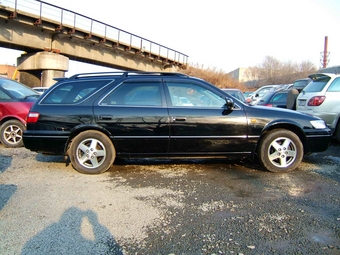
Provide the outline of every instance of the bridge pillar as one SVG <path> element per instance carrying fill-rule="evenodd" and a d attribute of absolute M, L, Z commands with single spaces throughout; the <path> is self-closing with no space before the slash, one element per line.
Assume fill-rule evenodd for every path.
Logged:
<path fill-rule="evenodd" d="M 67 70 L 68 72 L 69 64 L 69 59 L 62 55 L 56 53 L 50 52 L 38 52 L 36 53 L 22 54 L 17 60 L 17 68 L 20 73 L 20 82 L 28 86 L 32 87 L 36 86 L 49 87 L 53 85 L 56 81 L 53 80 L 53 78 L 57 78 L 64 77 Z"/>

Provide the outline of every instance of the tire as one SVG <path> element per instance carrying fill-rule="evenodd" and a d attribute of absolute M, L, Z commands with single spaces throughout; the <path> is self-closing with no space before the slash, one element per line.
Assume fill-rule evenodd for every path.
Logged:
<path fill-rule="evenodd" d="M 88 174 L 98 174 L 106 172 L 112 165 L 114 161 L 116 156 L 116 152 L 114 147 L 110 139 L 104 134 L 98 131 L 85 131 L 76 136 L 72 141 L 68 153 L 71 163 L 74 169 L 81 173 Z"/>
<path fill-rule="evenodd" d="M 287 96 L 286 103 L 286 107 L 287 109 L 296 110 L 296 100 L 299 94 L 299 91 L 296 89 L 290 89 Z"/>
<path fill-rule="evenodd" d="M 298 136 L 294 133 L 288 130 L 282 129 L 278 129 L 269 132 L 263 136 L 260 141 L 258 147 L 258 158 L 262 166 L 267 170 L 273 172 L 288 172 L 296 169 L 301 162 L 303 157 L 304 151 L 303 145 L 301 141 Z"/>
<path fill-rule="evenodd" d="M 335 136 L 338 142 L 340 142 L 340 123 L 339 120 L 336 128 L 335 135 Z"/>
<path fill-rule="evenodd" d="M 26 129 L 24 124 L 18 120 L 9 120 L 4 123 L 3 124 L 0 129 L 0 140 L 2 144 L 6 147 L 11 148 L 16 148 L 24 146 L 23 141 L 23 133 Z"/>

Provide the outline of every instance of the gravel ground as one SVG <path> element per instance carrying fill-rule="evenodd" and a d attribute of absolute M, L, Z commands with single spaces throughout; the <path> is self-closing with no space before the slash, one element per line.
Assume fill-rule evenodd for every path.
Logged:
<path fill-rule="evenodd" d="M 276 174 L 267 172 L 248 162 L 237 162 L 218 160 L 119 160 L 109 172 L 93 176 L 80 174 L 62 162 L 62 157 L 54 156 L 45 156 L 29 151 L 24 148 L 12 149 L 4 148 L 0 143 L 0 254 L 173 254 L 340 254 L 340 210 L 339 193 L 340 172 L 339 168 L 340 156 L 340 144 L 334 143 L 327 152 L 306 156 L 299 170 L 285 174 Z"/>

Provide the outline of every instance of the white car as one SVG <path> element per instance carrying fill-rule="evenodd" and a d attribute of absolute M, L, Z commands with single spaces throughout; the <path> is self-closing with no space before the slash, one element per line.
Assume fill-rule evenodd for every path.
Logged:
<path fill-rule="evenodd" d="M 332 130 L 335 137 L 340 141 L 340 74 L 324 73 L 319 73 L 308 76 L 313 80 L 301 91 L 297 98 L 297 111 L 309 114 L 315 116 L 319 117 L 325 121 L 328 127 Z"/>

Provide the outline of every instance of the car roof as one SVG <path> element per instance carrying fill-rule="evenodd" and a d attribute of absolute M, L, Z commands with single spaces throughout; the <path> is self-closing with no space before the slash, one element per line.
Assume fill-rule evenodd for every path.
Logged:
<path fill-rule="evenodd" d="M 323 77 L 327 76 L 331 78 L 340 77 L 340 74 L 326 73 L 315 73 L 308 76 L 308 77 L 312 79 L 313 80 Z"/>

